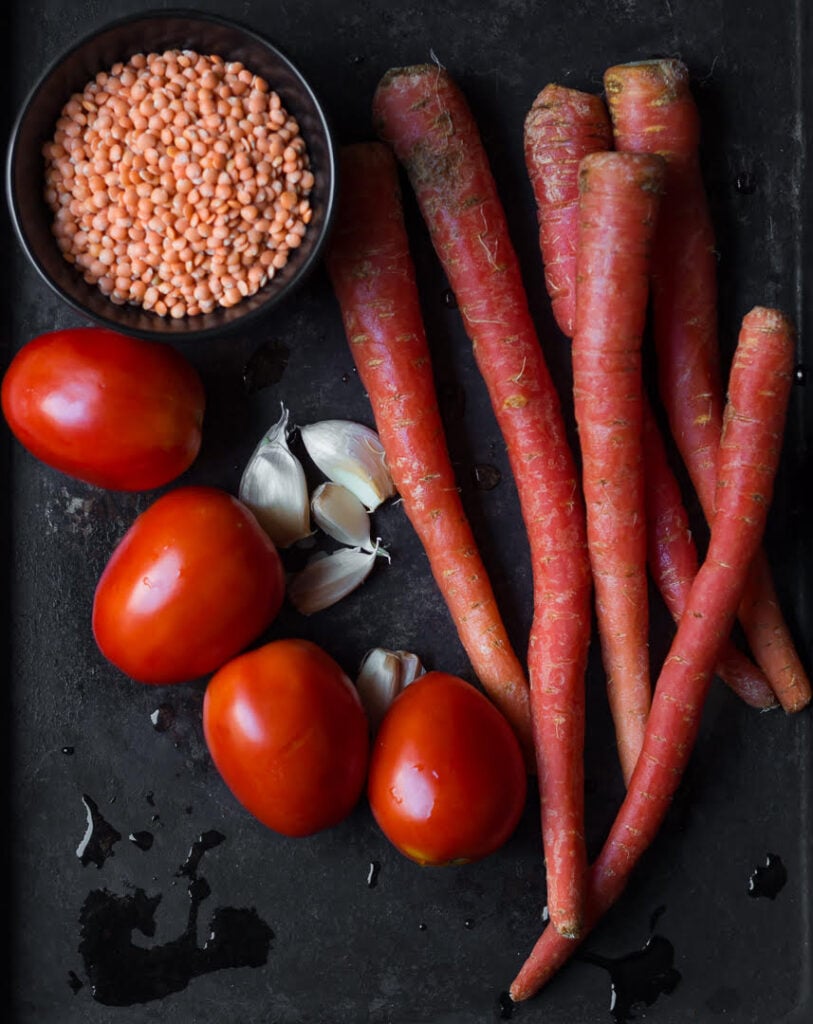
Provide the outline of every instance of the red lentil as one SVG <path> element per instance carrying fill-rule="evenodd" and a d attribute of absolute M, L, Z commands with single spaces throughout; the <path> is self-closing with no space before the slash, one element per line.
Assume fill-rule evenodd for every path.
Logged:
<path fill-rule="evenodd" d="M 199 315 L 220 306 L 229 307 L 254 293 L 287 264 L 290 250 L 300 245 L 313 213 L 308 198 L 314 184 L 305 143 L 277 93 L 240 63 L 189 51 L 169 51 L 136 55 L 100 74 L 64 105 L 53 139 L 42 148 L 46 163 L 45 198 L 54 215 L 53 232 L 63 257 L 115 304 L 131 303 L 172 318 Z"/>

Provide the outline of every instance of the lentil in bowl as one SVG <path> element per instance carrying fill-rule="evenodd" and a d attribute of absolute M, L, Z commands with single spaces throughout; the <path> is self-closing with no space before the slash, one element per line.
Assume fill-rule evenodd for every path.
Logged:
<path fill-rule="evenodd" d="M 34 89 L 17 122 L 9 153 L 7 187 L 17 235 L 41 275 L 67 302 L 99 322 L 128 334 L 163 339 L 208 337 L 247 323 L 272 307 L 311 271 L 321 254 L 331 220 L 336 187 L 334 146 L 324 112 L 303 77 L 276 48 L 250 31 L 212 15 L 168 11 L 135 16 L 109 25 L 81 42 L 49 69 Z"/>

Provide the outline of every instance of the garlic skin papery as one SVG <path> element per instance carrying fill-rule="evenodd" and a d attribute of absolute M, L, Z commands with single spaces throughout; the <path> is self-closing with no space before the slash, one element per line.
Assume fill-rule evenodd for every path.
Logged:
<path fill-rule="evenodd" d="M 343 485 L 331 482 L 318 486 L 311 497 L 311 512 L 316 526 L 333 539 L 350 547 L 358 547 L 371 553 L 374 549 L 370 535 L 370 522 L 369 515 L 359 499 Z"/>
<path fill-rule="evenodd" d="M 372 730 L 376 731 L 393 701 L 403 689 L 419 677 L 425 674 L 425 670 L 419 658 L 414 653 L 406 651 L 393 651 L 383 648 L 374 648 L 367 652 L 362 660 L 356 682 L 357 689 L 371 725 Z"/>
<path fill-rule="evenodd" d="M 385 500 L 395 494 L 395 489 L 386 461 L 384 451 L 377 433 L 364 425 L 344 420 L 326 420 L 299 428 L 308 455 L 328 479 L 345 487 L 355 495 L 369 511 L 373 511 Z"/>
<path fill-rule="evenodd" d="M 262 527 L 278 547 L 285 548 L 311 535 L 308 489 L 302 464 L 288 447 L 287 438 L 288 410 L 283 406 L 280 418 L 261 440 L 251 457 L 243 473 L 238 490 L 238 498 L 250 508 Z"/>
<path fill-rule="evenodd" d="M 377 557 L 382 553 L 377 545 L 373 551 L 367 552 L 358 547 L 342 549 L 328 555 L 320 553 L 313 557 L 302 570 L 292 577 L 288 587 L 288 596 L 298 611 L 305 615 L 310 615 L 336 603 L 362 584 L 369 574 Z"/>
<path fill-rule="evenodd" d="M 426 670 L 417 655 L 411 652 L 401 650 L 394 653 L 399 659 L 401 667 L 401 690 L 409 685 L 418 678 L 426 674 Z"/>
<path fill-rule="evenodd" d="M 362 661 L 356 681 L 356 687 L 373 732 L 377 730 L 391 704 L 402 688 L 402 680 L 401 662 L 397 653 L 383 648 L 375 648 L 367 652 Z"/>

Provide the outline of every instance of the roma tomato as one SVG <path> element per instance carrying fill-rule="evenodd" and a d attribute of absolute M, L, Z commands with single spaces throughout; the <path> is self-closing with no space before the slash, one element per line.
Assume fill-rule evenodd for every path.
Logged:
<path fill-rule="evenodd" d="M 479 860 L 499 848 L 513 833 L 523 810 L 527 788 L 526 772 L 520 747 L 507 721 L 481 692 L 457 676 L 432 671 L 409 685 L 393 702 L 377 734 L 372 753 L 367 791 L 373 813 L 384 834 L 404 855 L 423 865 L 439 865 Z"/>
<path fill-rule="evenodd" d="M 279 640 L 236 658 L 220 669 L 208 683 L 204 700 L 203 719 L 205 738 L 216 767 L 238 801 L 268 828 L 288 836 L 305 836 L 335 825 L 350 813 L 363 790 L 368 758 L 368 723 L 354 687 L 336 662 L 315 644 L 302 640 Z"/>
<path fill-rule="evenodd" d="M 2 409 L 15 437 L 38 459 L 68 475 L 105 488 L 130 491 L 156 488 L 174 479 L 192 463 L 200 448 L 204 403 L 204 389 L 196 370 L 169 345 L 136 340 L 106 329 L 78 328 L 49 332 L 29 342 L 14 357 L 2 382 Z"/>
<path fill-rule="evenodd" d="M 269 625 L 279 611 L 284 595 L 284 573 L 277 550 L 245 505 L 224 491 L 206 487 L 178 488 L 159 498 L 137 518 L 113 553 L 96 587 L 92 620 L 94 636 L 103 654 L 126 674 L 144 683 L 166 684 L 190 680 L 216 670 L 256 638 Z"/>

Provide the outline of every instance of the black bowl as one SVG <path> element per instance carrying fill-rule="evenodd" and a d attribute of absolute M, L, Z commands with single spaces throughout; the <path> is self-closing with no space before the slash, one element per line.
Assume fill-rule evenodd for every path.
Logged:
<path fill-rule="evenodd" d="M 73 308 L 101 324 L 130 335 L 166 341 L 182 341 L 214 336 L 256 320 L 289 294 L 317 264 L 330 228 L 336 191 L 336 164 L 334 143 L 324 111 L 302 73 L 277 48 L 251 30 L 216 16 L 192 11 L 168 10 L 147 12 L 112 22 L 73 46 L 46 70 L 23 106 L 14 127 L 8 153 L 6 183 L 9 204 L 16 233 L 28 257 L 45 281 Z M 63 258 L 51 231 L 52 215 L 44 199 L 44 161 L 41 148 L 53 136 L 55 124 L 65 103 L 99 72 L 137 53 L 162 52 L 168 49 L 189 49 L 240 62 L 267 81 L 280 96 L 284 107 L 297 120 L 308 149 L 315 184 L 310 196 L 313 216 L 301 246 L 290 251 L 289 263 L 260 290 L 231 307 L 181 319 L 163 318 L 136 305 L 115 305 Z"/>

